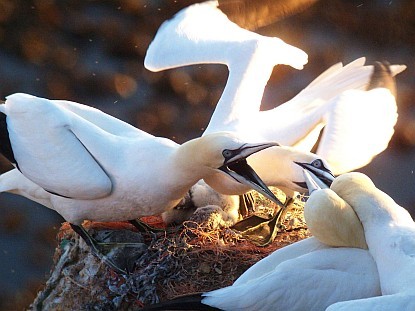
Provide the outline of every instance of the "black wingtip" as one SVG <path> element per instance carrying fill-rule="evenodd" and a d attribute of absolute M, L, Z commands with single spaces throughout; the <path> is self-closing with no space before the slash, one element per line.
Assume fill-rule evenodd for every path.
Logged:
<path fill-rule="evenodd" d="M 375 62 L 374 67 L 374 68 L 367 90 L 370 90 L 376 88 L 388 88 L 395 97 L 396 97 L 396 83 L 391 71 L 389 62 L 385 61 L 381 61 L 383 62 Z"/>
<path fill-rule="evenodd" d="M 156 304 L 146 306 L 140 310 L 146 311 L 150 311 L 173 310 L 171 311 L 178 310 L 187 310 L 210 311 L 215 311 L 222 310 L 203 304 L 202 301 L 203 297 L 201 292 L 196 294 L 188 295 L 179 297 L 172 300 L 167 301 Z"/>
<path fill-rule="evenodd" d="M 17 162 L 14 155 L 10 140 L 9 133 L 6 120 L 7 117 L 4 113 L 0 112 L 0 153 L 4 155 L 9 161 L 15 165 L 17 165 Z"/>

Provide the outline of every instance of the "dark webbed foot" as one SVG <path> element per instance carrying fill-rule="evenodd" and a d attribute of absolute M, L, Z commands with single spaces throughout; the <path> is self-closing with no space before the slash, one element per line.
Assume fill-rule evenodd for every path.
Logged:
<path fill-rule="evenodd" d="M 78 225 L 70 224 L 72 229 L 81 237 L 90 248 L 92 250 L 92 254 L 105 263 L 109 267 L 119 274 L 128 275 L 133 268 L 134 264 L 134 258 L 138 258 L 147 247 L 143 243 L 123 242 L 99 242 L 90 235 L 82 226 Z M 129 256 L 122 256 L 126 248 L 133 248 L 133 251 L 129 250 L 128 252 Z"/>
<path fill-rule="evenodd" d="M 265 246 L 273 242 L 278 232 L 278 225 L 282 212 L 285 209 L 283 208 L 276 212 L 274 216 L 269 219 L 265 218 L 255 215 L 253 215 L 239 222 L 231 228 L 240 231 L 241 235 L 251 241 L 255 244 L 259 246 Z"/>

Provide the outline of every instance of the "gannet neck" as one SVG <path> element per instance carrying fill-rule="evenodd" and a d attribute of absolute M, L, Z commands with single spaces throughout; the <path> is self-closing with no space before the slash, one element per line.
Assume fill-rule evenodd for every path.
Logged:
<path fill-rule="evenodd" d="M 214 132 L 220 130 L 232 128 L 234 124 L 256 115 L 259 111 L 265 87 L 273 69 L 273 64 L 268 64 L 264 61 L 258 65 L 258 59 L 262 58 L 259 51 L 248 52 L 243 50 L 252 49 L 251 47 L 241 46 L 241 50 L 235 52 L 243 56 L 246 53 L 258 55 L 248 59 L 241 57 L 237 57 L 229 66 L 229 76 L 225 88 L 214 112 L 204 134 Z"/>
<path fill-rule="evenodd" d="M 394 226 L 399 225 L 408 226 L 413 226 L 413 221 L 407 210 L 400 206 L 389 196 L 375 186 L 369 177 L 361 173 L 354 172 L 344 174 L 338 177 L 332 184 L 331 189 L 352 206 L 366 230 L 372 227 L 377 228 L 380 226 Z"/>
<path fill-rule="evenodd" d="M 203 138 L 197 138 L 188 141 L 179 146 L 174 153 L 172 162 L 176 173 L 181 179 L 184 184 L 190 184 L 191 186 L 204 177 L 213 173 L 213 170 L 223 164 L 223 158 L 220 150 L 216 155 L 210 148 L 208 144 L 205 144 Z"/>

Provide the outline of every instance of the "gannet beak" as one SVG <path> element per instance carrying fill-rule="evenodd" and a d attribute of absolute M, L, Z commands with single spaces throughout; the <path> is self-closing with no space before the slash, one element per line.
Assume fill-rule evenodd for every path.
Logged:
<path fill-rule="evenodd" d="M 318 190 L 328 188 L 323 182 L 312 173 L 308 171 L 305 169 L 303 169 L 303 172 L 308 190 L 310 196 L 315 190 Z"/>
<path fill-rule="evenodd" d="M 283 206 L 285 205 L 277 198 L 256 173 L 251 166 L 247 163 L 246 158 L 255 153 L 270 147 L 277 146 L 279 145 L 275 143 L 265 143 L 260 144 L 246 144 L 236 150 L 226 150 L 228 154 L 224 152 L 225 160 L 223 165 L 219 169 L 239 182 L 257 191 L 278 205 Z"/>
<path fill-rule="evenodd" d="M 305 170 L 312 174 L 310 174 L 310 175 L 319 180 L 319 184 L 324 185 L 322 188 L 324 187 L 325 188 L 330 187 L 335 178 L 333 174 L 330 170 L 330 169 L 325 166 L 323 162 L 319 160 L 315 160 L 312 164 L 308 163 L 295 162 L 296 164 L 300 166 Z M 316 166 L 316 163 L 320 164 Z"/>

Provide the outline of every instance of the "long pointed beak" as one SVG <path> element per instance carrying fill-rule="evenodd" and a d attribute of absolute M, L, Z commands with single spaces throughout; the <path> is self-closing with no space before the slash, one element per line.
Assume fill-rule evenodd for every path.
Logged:
<path fill-rule="evenodd" d="M 280 146 L 279 144 L 274 142 L 269 142 L 271 143 L 261 143 L 251 144 L 247 143 L 243 145 L 238 149 L 233 151 L 232 155 L 225 159 L 224 166 L 228 163 L 235 162 L 242 159 L 245 159 L 251 155 L 258 152 L 271 147 Z"/>
<path fill-rule="evenodd" d="M 303 169 L 303 172 L 307 186 L 309 194 L 310 195 L 315 191 L 317 190 L 329 188 L 326 184 L 321 181 L 318 177 L 311 172 L 305 169 Z"/>
<path fill-rule="evenodd" d="M 330 187 L 335 178 L 333 174 L 329 169 L 325 167 L 321 168 L 317 168 L 308 163 L 294 162 L 295 163 L 300 166 L 305 170 L 309 172 L 313 176 L 318 179 L 319 179 L 319 183 L 324 183 L 324 188 Z"/>
<path fill-rule="evenodd" d="M 257 174 L 252 167 L 247 164 L 246 157 L 247 157 L 255 153 L 270 147 L 279 146 L 278 144 L 274 143 L 267 143 L 263 144 L 246 144 L 238 150 L 238 152 L 231 157 L 225 160 L 224 165 L 218 168 L 239 182 L 257 191 L 278 205 L 283 206 L 285 205 L 278 199 L 261 179 Z"/>

